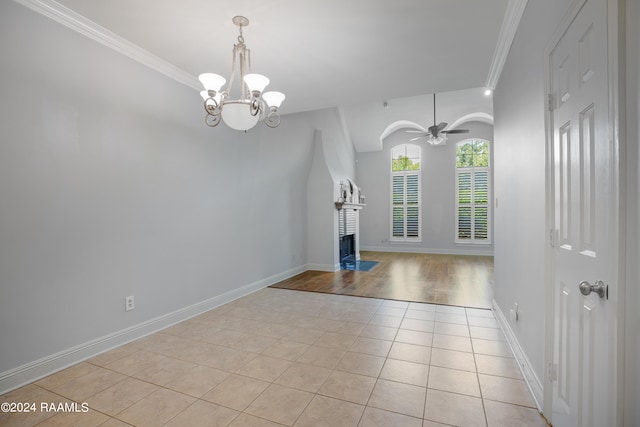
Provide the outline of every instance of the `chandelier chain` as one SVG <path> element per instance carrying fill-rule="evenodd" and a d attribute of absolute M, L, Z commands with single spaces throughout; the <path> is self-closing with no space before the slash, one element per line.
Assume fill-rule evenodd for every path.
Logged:
<path fill-rule="evenodd" d="M 240 44 L 244 44 L 244 39 L 242 31 L 243 26 L 241 25 L 239 25 L 239 35 L 237 39 Z"/>

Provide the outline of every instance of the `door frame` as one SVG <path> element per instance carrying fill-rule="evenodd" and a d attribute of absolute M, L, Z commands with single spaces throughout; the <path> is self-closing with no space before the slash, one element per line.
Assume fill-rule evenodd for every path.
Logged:
<path fill-rule="evenodd" d="M 612 180 L 615 190 L 612 196 L 618 210 L 617 218 L 612 218 L 613 242 L 612 246 L 617 251 L 613 259 L 618 262 L 610 267 L 617 270 L 618 283 L 610 287 L 610 298 L 615 298 L 618 302 L 614 329 L 610 332 L 615 335 L 616 345 L 614 359 L 616 376 L 615 381 L 615 395 L 612 402 L 608 402 L 611 419 L 615 425 L 623 420 L 624 400 L 624 362 L 625 348 L 624 344 L 625 320 L 624 299 L 626 288 L 626 236 L 621 231 L 626 222 L 626 211 L 624 203 L 626 196 L 626 168 L 625 164 L 626 142 L 621 135 L 621 120 L 626 109 L 624 93 L 625 83 L 620 73 L 624 72 L 624 64 L 619 63 L 623 57 L 624 39 L 624 0 L 607 0 L 607 37 L 608 75 L 609 133 L 613 146 L 613 161 Z M 550 39 L 544 53 L 544 90 L 545 120 L 545 181 L 546 197 L 545 206 L 547 238 L 545 248 L 545 341 L 543 375 L 543 401 L 542 410 L 549 421 L 553 423 L 553 394 L 552 367 L 554 355 L 554 321 L 555 305 L 553 288 L 555 267 L 553 258 L 554 220 L 553 204 L 555 195 L 553 186 L 554 172 L 553 157 L 553 117 L 548 104 L 552 86 L 550 56 L 553 50 L 582 8 L 587 0 L 573 0 L 559 26 Z"/>

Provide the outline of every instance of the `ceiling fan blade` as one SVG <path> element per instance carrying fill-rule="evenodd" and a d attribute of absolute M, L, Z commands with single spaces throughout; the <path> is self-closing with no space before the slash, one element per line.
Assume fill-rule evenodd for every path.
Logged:
<path fill-rule="evenodd" d="M 405 132 L 410 133 L 425 133 L 425 131 L 419 130 L 405 130 Z"/>
<path fill-rule="evenodd" d="M 447 125 L 449 123 L 443 122 L 442 122 L 437 125 L 437 129 L 438 131 L 442 131 Z"/>
<path fill-rule="evenodd" d="M 456 134 L 469 133 L 469 130 L 467 129 L 454 129 L 452 130 L 446 130 L 442 131 L 442 133 L 451 134 Z"/>
<path fill-rule="evenodd" d="M 423 135 L 416 137 L 410 139 L 409 141 L 411 142 L 427 137 L 426 133 L 425 135 Z"/>

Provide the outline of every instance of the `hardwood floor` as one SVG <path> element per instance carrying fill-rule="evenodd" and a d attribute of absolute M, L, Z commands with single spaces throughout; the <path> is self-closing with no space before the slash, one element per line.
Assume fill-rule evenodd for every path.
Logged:
<path fill-rule="evenodd" d="M 344 270 L 334 272 L 308 271 L 273 285 L 270 287 L 376 298 L 421 302 L 479 308 L 490 308 L 493 295 L 493 257 L 406 253 L 368 252 L 362 251 L 361 260 L 371 260 L 381 262 L 369 272 Z"/>

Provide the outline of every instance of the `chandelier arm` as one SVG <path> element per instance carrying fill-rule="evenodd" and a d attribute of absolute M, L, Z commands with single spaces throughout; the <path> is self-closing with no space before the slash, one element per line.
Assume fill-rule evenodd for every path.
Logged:
<path fill-rule="evenodd" d="M 248 70 L 247 65 L 247 61 L 250 60 L 250 55 L 249 51 L 244 44 L 242 44 L 240 54 L 240 77 L 241 95 L 241 99 L 248 99 L 249 97 L 247 94 L 247 86 L 244 80 Z"/>
<path fill-rule="evenodd" d="M 204 108 L 206 113 L 208 114 L 215 115 L 220 113 L 216 113 L 216 110 L 219 110 L 219 105 L 214 98 L 210 97 L 204 101 Z M 213 104 L 210 103 L 212 102 Z"/>
<path fill-rule="evenodd" d="M 254 116 L 258 115 L 263 109 L 262 106 L 262 102 L 259 97 L 252 96 L 252 98 L 249 105 L 251 115 Z"/>
<path fill-rule="evenodd" d="M 233 86 L 234 79 L 235 77 L 236 68 L 237 50 L 237 46 L 239 45 L 234 45 L 233 51 L 232 54 L 232 61 L 231 74 L 229 80 L 229 82 L 225 91 L 226 91 L 227 95 L 229 95 Z"/>
<path fill-rule="evenodd" d="M 211 127 L 215 127 L 219 124 L 221 120 L 221 116 L 217 115 L 207 114 L 205 117 L 205 122 L 207 126 Z"/>
<path fill-rule="evenodd" d="M 250 72 L 251 70 L 251 62 L 250 49 L 246 48 L 246 58 L 245 56 L 246 64 L 246 71 Z"/>
<path fill-rule="evenodd" d="M 273 128 L 277 127 L 280 123 L 280 115 L 274 110 L 272 110 L 266 117 L 263 121 L 268 127 Z"/>

